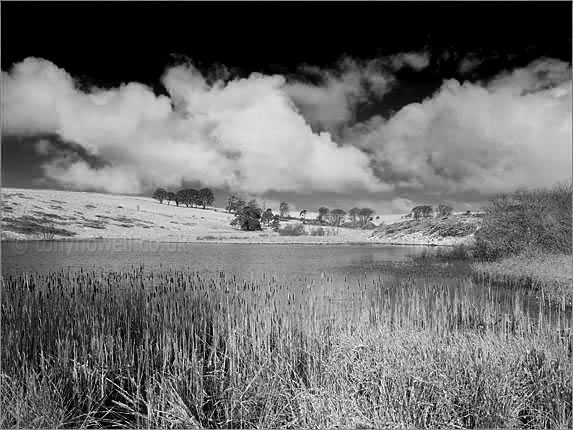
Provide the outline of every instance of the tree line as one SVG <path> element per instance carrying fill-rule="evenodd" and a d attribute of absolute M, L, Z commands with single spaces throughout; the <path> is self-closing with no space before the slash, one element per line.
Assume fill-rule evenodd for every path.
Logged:
<path fill-rule="evenodd" d="M 162 188 L 157 188 L 152 197 L 161 204 L 166 200 L 169 205 L 172 200 L 178 206 L 183 203 L 186 206 L 207 208 L 206 206 L 212 205 L 215 199 L 214 195 L 211 189 L 207 188 L 203 188 L 199 190 L 193 189 L 183 189 L 176 192 L 168 191 Z"/>
<path fill-rule="evenodd" d="M 374 214 L 374 210 L 370 208 L 352 208 L 347 212 L 341 209 L 335 209 L 331 210 L 326 207 L 320 207 L 318 210 L 318 216 L 316 217 L 316 221 L 321 224 L 329 224 L 333 226 L 338 227 L 344 224 L 347 214 L 350 220 L 351 226 L 355 227 L 357 225 L 362 227 L 372 220 L 372 215 Z M 306 209 L 299 214 L 302 221 L 306 223 Z"/>
<path fill-rule="evenodd" d="M 440 204 L 435 210 L 432 206 L 426 205 L 422 205 L 414 207 L 409 214 L 405 215 L 404 218 L 413 218 L 417 220 L 421 218 L 428 218 L 436 216 L 437 217 L 442 217 L 451 215 L 453 212 L 453 208 L 449 206 Z"/>
<path fill-rule="evenodd" d="M 274 214 L 271 208 L 260 208 L 259 204 L 255 198 L 247 202 L 240 197 L 232 195 L 227 199 L 226 211 L 236 215 L 231 225 L 238 225 L 242 228 L 250 230 L 255 229 L 260 229 L 261 224 L 277 228 L 280 219 L 291 219 L 289 203 L 285 202 L 280 202 L 278 214 Z M 162 188 L 157 188 L 153 194 L 153 198 L 162 204 L 165 200 L 168 204 L 173 201 L 178 206 L 182 204 L 194 207 L 204 207 L 213 204 L 215 198 L 213 193 L 209 188 L 195 189 L 183 189 L 176 192 L 168 191 Z M 341 209 L 331 209 L 324 207 L 320 207 L 315 222 L 321 224 L 327 224 L 338 227 L 343 224 L 347 215 L 350 217 L 351 226 L 363 226 L 373 219 L 374 210 L 370 208 L 352 208 L 347 212 Z M 313 222 L 307 218 L 307 210 L 299 211 L 299 220 L 304 223 Z"/>
<path fill-rule="evenodd" d="M 261 208 L 255 198 L 248 202 L 236 196 L 230 196 L 227 205 L 225 209 L 230 213 L 234 213 L 235 217 L 231 222 L 231 225 L 239 227 L 244 230 L 261 230 L 263 225 L 269 226 L 276 231 L 279 226 L 280 219 L 294 219 L 290 215 L 290 209 L 287 202 L 281 202 L 279 206 L 279 211 L 276 215 L 270 208 Z M 308 210 L 300 210 L 298 219 L 304 224 L 309 223 L 315 223 L 325 225 L 331 225 L 337 227 L 343 225 L 348 212 L 341 209 L 335 209 L 331 210 L 325 207 L 320 207 L 318 211 L 318 216 L 312 221 L 307 218 Z M 362 227 L 372 220 L 374 210 L 370 208 L 352 208 L 348 213 L 350 217 L 351 227 L 359 226 Z"/>
<path fill-rule="evenodd" d="M 270 208 L 261 208 L 255 198 L 247 202 L 243 199 L 232 194 L 228 199 L 225 210 L 236 215 L 231 225 L 238 225 L 243 229 L 252 230 L 261 229 L 261 225 L 274 226 L 277 230 L 280 219 L 292 219 L 288 202 L 280 202 L 279 214 L 274 214 Z M 313 222 L 324 225 L 331 225 L 337 228 L 344 224 L 348 215 L 350 227 L 364 227 L 372 218 L 374 210 L 370 208 L 360 208 L 354 207 L 347 212 L 339 208 L 331 210 L 326 207 L 319 207 L 317 217 L 313 220 L 308 220 L 308 210 L 300 210 L 299 215 L 300 221 L 304 224 Z M 187 206 L 206 208 L 207 205 L 212 205 L 215 199 L 213 192 L 210 188 L 194 189 L 183 189 L 176 192 L 168 191 L 162 188 L 157 188 L 152 197 L 162 203 L 166 200 L 168 204 L 173 201 L 178 207 L 181 203 Z M 417 220 L 421 218 L 440 217 L 450 216 L 453 212 L 453 207 L 441 204 L 434 209 L 431 205 L 418 205 L 402 218 L 412 218 Z"/>

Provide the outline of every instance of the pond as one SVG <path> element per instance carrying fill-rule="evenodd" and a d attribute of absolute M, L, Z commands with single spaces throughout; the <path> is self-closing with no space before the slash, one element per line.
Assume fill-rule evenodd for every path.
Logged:
<path fill-rule="evenodd" d="M 272 277 L 286 286 L 289 292 L 305 300 L 328 298 L 346 306 L 352 306 L 376 299 L 387 286 L 408 284 L 408 288 L 420 295 L 426 306 L 431 306 L 433 294 L 447 294 L 452 304 L 461 297 L 464 302 L 496 309 L 499 314 L 513 315 L 517 312 L 525 313 L 528 318 L 537 319 L 544 313 L 550 323 L 555 322 L 554 309 L 541 304 L 534 291 L 523 289 L 512 289 L 482 284 L 472 279 L 469 264 L 462 262 L 448 262 L 419 257 L 432 255 L 436 248 L 409 246 L 356 245 L 310 245 L 175 243 L 148 242 L 139 240 L 104 240 L 100 241 L 62 241 L 2 242 L 2 271 L 4 276 L 26 273 L 46 273 L 60 270 L 76 272 L 80 270 L 97 272 L 132 271 L 141 267 L 147 272 L 163 273 L 177 271 L 197 274 L 204 278 L 233 277 L 239 280 L 252 280 Z M 403 296 L 397 303 L 405 303 Z M 559 312 L 559 321 L 565 316 Z M 360 300 L 355 296 L 360 291 Z"/>
<path fill-rule="evenodd" d="M 298 279 L 314 277 L 323 273 L 357 275 L 380 271 L 381 266 L 391 262 L 411 261 L 412 257 L 427 252 L 427 247 L 354 245 L 305 245 L 178 243 L 152 242 L 137 240 L 104 240 L 100 241 L 39 241 L 2 243 L 2 266 L 4 273 L 41 272 L 57 269 L 86 270 L 125 270 L 143 265 L 146 270 L 183 270 L 197 272 L 208 275 L 223 271 L 228 275 L 245 278 L 256 277 L 264 273 Z"/>

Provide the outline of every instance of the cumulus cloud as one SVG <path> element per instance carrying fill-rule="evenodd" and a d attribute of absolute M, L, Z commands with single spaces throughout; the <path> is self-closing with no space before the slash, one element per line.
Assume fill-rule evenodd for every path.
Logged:
<path fill-rule="evenodd" d="M 76 157 L 57 157 L 44 166 L 46 176 L 67 187 L 79 189 L 96 189 L 118 193 L 137 193 L 147 191 L 156 186 L 177 187 L 185 181 L 200 181 L 208 186 L 258 194 L 270 191 L 319 191 L 386 190 L 392 188 L 375 177 L 369 165 L 370 159 L 356 147 L 337 145 L 328 133 L 315 134 L 289 98 L 283 77 L 254 74 L 244 79 L 209 82 L 191 65 L 169 68 L 162 79 L 170 97 L 156 95 L 144 85 L 132 83 L 113 89 L 80 91 L 69 74 L 48 61 L 30 58 L 18 64 L 8 73 L 2 73 L 2 128 L 4 133 L 13 134 L 56 133 L 62 140 L 73 142 L 102 162 L 97 166 Z"/>
<path fill-rule="evenodd" d="M 239 80 L 203 74 L 189 63 L 169 68 L 161 78 L 168 95 L 160 97 L 143 84 L 129 83 L 116 88 L 80 90 L 72 76 L 47 60 L 29 58 L 2 75 L 2 131 L 9 134 L 57 134 L 60 143 L 54 147 L 47 143 L 38 143 L 36 149 L 46 160 L 45 175 L 65 187 L 123 193 L 144 193 L 158 186 L 176 188 L 187 182 L 199 182 L 214 188 L 225 188 L 243 195 L 299 194 L 319 192 L 350 196 L 356 201 L 379 192 L 407 191 L 410 200 L 390 196 L 384 209 L 399 213 L 423 199 L 463 199 L 470 193 L 485 194 L 512 190 L 519 186 L 547 186 L 571 176 L 572 104 L 571 65 L 552 59 L 541 59 L 521 69 L 507 71 L 486 82 L 445 81 L 439 90 L 422 102 L 406 105 L 389 118 L 376 116 L 363 123 L 350 125 L 357 104 L 373 96 L 382 97 L 391 87 L 394 79 L 385 69 L 389 60 L 359 63 L 347 60 L 334 70 L 306 69 L 317 78 L 314 84 L 255 73 Z M 341 133 L 313 132 L 314 122 L 324 127 L 343 127 Z"/>
<path fill-rule="evenodd" d="M 417 205 L 411 200 L 404 198 L 397 197 L 390 201 L 388 210 L 383 212 L 398 213 L 409 213 L 412 208 Z"/>
<path fill-rule="evenodd" d="M 392 75 L 384 69 L 380 61 L 370 61 L 362 63 L 349 59 L 344 59 L 337 69 L 324 69 L 306 66 L 301 69 L 320 81 L 316 84 L 300 81 L 291 81 L 286 84 L 286 90 L 288 94 L 307 120 L 314 126 L 330 132 L 336 132 L 339 127 L 346 125 L 353 120 L 356 107 L 359 103 L 366 102 L 371 96 L 380 98 L 389 91 L 394 80 Z"/>
<path fill-rule="evenodd" d="M 334 69 L 327 69 L 310 66 L 301 67 L 301 71 L 312 76 L 319 83 L 311 83 L 307 81 L 295 80 L 287 82 L 286 89 L 290 97 L 306 119 L 315 127 L 336 134 L 344 127 L 352 123 L 354 119 L 356 109 L 358 105 L 376 99 L 382 99 L 385 94 L 392 90 L 395 82 L 394 72 L 405 67 L 419 71 L 427 67 L 430 61 L 430 55 L 428 51 L 402 53 L 367 61 L 359 61 L 348 58 L 343 59 Z"/>
<path fill-rule="evenodd" d="M 507 91 L 517 95 L 528 93 L 536 92 L 540 90 L 552 88 L 566 82 L 570 82 L 572 78 L 572 70 L 569 64 L 559 60 L 546 58 L 542 58 L 533 62 L 525 67 L 502 73 L 491 80 L 487 85 L 488 88 L 495 91 Z"/>
<path fill-rule="evenodd" d="M 465 75 L 471 73 L 477 69 L 483 62 L 483 60 L 472 54 L 468 54 L 461 60 L 458 66 L 458 71 L 461 75 Z"/>
<path fill-rule="evenodd" d="M 13 66 L 10 74 L 2 72 L 1 84 L 2 104 L 2 115 L 1 122 L 3 130 L 17 134 L 31 134 L 56 132 L 59 124 L 58 117 L 58 107 L 62 101 L 74 95 L 74 83 L 72 77 L 63 70 L 50 62 L 37 59 L 29 58 Z"/>
<path fill-rule="evenodd" d="M 458 193 L 473 190 L 489 193 L 511 190 L 520 185 L 534 187 L 551 185 L 555 182 L 569 178 L 571 174 L 571 66 L 552 61 L 544 65 L 537 62 L 524 69 L 504 74 L 487 86 L 469 83 L 461 84 L 455 80 L 449 80 L 429 99 L 405 107 L 389 120 L 376 118 L 358 128 L 347 136 L 347 140 L 367 151 L 376 163 L 378 175 L 384 180 L 409 188 L 431 192 Z M 535 72 L 549 69 L 560 73 L 540 74 Z M 547 89 L 548 81 L 557 85 Z"/>
<path fill-rule="evenodd" d="M 429 52 L 425 51 L 423 52 L 414 52 L 402 53 L 392 56 L 390 60 L 392 65 L 395 70 L 398 70 L 406 66 L 418 71 L 425 69 L 429 65 L 430 61 L 430 56 Z"/>

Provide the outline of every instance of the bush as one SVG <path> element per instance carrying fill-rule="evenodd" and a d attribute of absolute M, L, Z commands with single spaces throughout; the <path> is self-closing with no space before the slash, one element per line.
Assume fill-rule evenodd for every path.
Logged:
<path fill-rule="evenodd" d="M 301 236 L 306 235 L 306 233 L 303 225 L 302 224 L 299 224 L 295 225 L 288 225 L 284 228 L 283 229 L 279 229 L 278 232 L 280 236 Z"/>
<path fill-rule="evenodd" d="M 463 244 L 459 244 L 447 249 L 438 249 L 437 254 L 439 258 L 451 260 L 471 260 L 471 255 L 470 250 Z"/>
<path fill-rule="evenodd" d="M 231 221 L 230 225 L 235 226 L 239 226 L 241 230 L 252 231 L 262 230 L 260 222 L 261 214 L 261 210 L 246 206 L 242 209 L 240 209 L 235 212 L 235 218 Z"/>
<path fill-rule="evenodd" d="M 53 224 L 50 225 L 42 226 L 41 237 L 44 240 L 50 240 L 54 239 L 54 237 L 57 231 Z"/>
<path fill-rule="evenodd" d="M 316 228 L 318 229 L 312 229 L 311 232 L 311 236 L 324 236 L 327 234 L 327 230 L 321 227 Z"/>
<path fill-rule="evenodd" d="M 510 195 L 504 194 L 499 194 L 493 197 L 486 208 L 482 226 L 475 236 L 476 242 L 474 255 L 479 259 L 491 261 L 502 257 L 509 256 L 531 251 L 572 254 L 572 186 L 570 182 L 555 185 L 552 189 L 519 190 Z"/>

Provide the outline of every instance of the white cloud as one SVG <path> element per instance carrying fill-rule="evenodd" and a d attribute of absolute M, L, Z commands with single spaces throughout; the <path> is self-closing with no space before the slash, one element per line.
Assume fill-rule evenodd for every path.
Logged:
<path fill-rule="evenodd" d="M 571 81 L 572 77 L 571 67 L 568 63 L 555 59 L 543 58 L 533 62 L 527 66 L 522 68 L 500 74 L 490 81 L 487 86 L 490 90 L 511 92 L 513 94 L 520 95 L 524 93 L 535 92 L 544 89 L 552 88 L 562 83 Z"/>
<path fill-rule="evenodd" d="M 423 52 L 414 52 L 402 53 L 392 56 L 391 61 L 393 68 L 396 70 L 400 69 L 406 66 L 418 71 L 422 70 L 429 66 L 430 60 L 430 56 L 429 52 L 425 51 Z"/>
<path fill-rule="evenodd" d="M 307 120 L 313 125 L 331 132 L 337 131 L 337 127 L 346 125 L 353 120 L 355 109 L 358 104 L 366 101 L 372 96 L 381 97 L 390 90 L 394 78 L 387 72 L 383 71 L 380 63 L 374 61 L 359 63 L 350 59 L 340 62 L 338 70 L 325 70 L 307 66 L 302 69 L 320 79 L 320 83 L 316 85 L 299 81 L 291 81 L 287 83 L 286 88 L 288 94 Z"/>
<path fill-rule="evenodd" d="M 201 74 L 191 66 L 174 67 L 167 71 L 162 79 L 171 97 L 157 96 L 144 85 L 133 83 L 109 90 L 80 91 L 66 72 L 47 61 L 31 58 L 15 66 L 11 73 L 2 73 L 2 120 L 3 132 L 14 134 L 56 132 L 62 140 L 74 142 L 102 161 L 103 166 L 94 167 L 77 158 L 58 158 L 43 167 L 47 176 L 67 187 L 78 189 L 95 189 L 118 193 L 139 193 L 157 186 L 178 187 L 185 181 L 198 181 L 215 188 L 228 187 L 234 191 L 261 194 L 268 191 L 328 191 L 349 192 L 353 190 L 381 191 L 392 188 L 376 179 L 369 165 L 369 157 L 353 146 L 337 146 L 328 133 L 314 134 L 305 120 L 295 109 L 287 93 L 284 77 L 253 74 L 245 79 L 208 84 Z M 171 109 L 171 100 L 177 106 L 177 110 Z"/>
<path fill-rule="evenodd" d="M 74 94 L 72 77 L 49 61 L 33 58 L 28 58 L 14 66 L 10 74 L 2 72 L 1 84 L 2 104 L 2 116 L 1 120 L 2 130 L 20 134 L 30 134 L 56 132 L 59 125 L 57 108 L 60 104 Z"/>
<path fill-rule="evenodd" d="M 483 63 L 483 60 L 479 59 L 475 55 L 469 54 L 462 59 L 459 64 L 458 68 L 458 72 L 463 75 L 471 73 Z"/>
<path fill-rule="evenodd" d="M 522 72 L 515 72 L 494 81 L 493 88 L 469 83 L 461 85 L 455 80 L 446 81 L 440 90 L 422 103 L 408 105 L 388 120 L 376 119 L 352 132 L 347 139 L 372 154 L 383 180 L 429 193 L 438 190 L 448 193 L 460 193 L 472 190 L 489 193 L 511 190 L 521 185 L 530 187 L 547 186 L 571 177 L 571 121 L 571 81 L 565 81 L 555 87 L 525 94 L 515 90 L 517 86 L 530 90 L 546 86 L 533 79 L 524 80 Z M 551 76 L 552 83 L 560 81 Z M 546 76 L 537 79 L 547 81 Z M 533 70 L 540 66 L 534 63 Z"/>
<path fill-rule="evenodd" d="M 408 199 L 402 198 L 395 198 L 390 201 L 389 208 L 382 213 L 403 213 L 405 214 L 410 212 L 412 208 L 416 206 L 414 202 Z"/>
<path fill-rule="evenodd" d="M 199 181 L 213 188 L 228 188 L 241 195 L 260 195 L 278 193 L 331 193 L 356 201 L 381 191 L 412 190 L 416 202 L 420 196 L 439 199 L 443 194 L 462 202 L 466 192 L 489 193 L 512 190 L 519 186 L 547 186 L 571 176 L 572 106 L 571 65 L 545 58 L 520 69 L 506 72 L 485 83 L 446 81 L 436 93 L 420 103 L 408 104 L 390 118 L 375 117 L 346 131 L 340 145 L 327 133 L 313 134 L 309 121 L 331 126 L 348 124 L 357 103 L 375 93 L 382 96 L 393 82 L 378 62 L 360 64 L 347 60 L 336 72 L 316 70 L 323 84 L 313 85 L 286 81 L 285 77 L 256 74 L 225 82 L 204 76 L 190 64 L 167 69 L 162 81 L 170 96 L 157 96 L 146 86 L 132 82 L 115 89 L 80 91 L 69 74 L 48 61 L 30 58 L 16 65 L 9 73 L 2 73 L 2 130 L 9 134 L 57 133 L 61 141 L 56 151 L 44 142 L 35 149 L 55 158 L 44 166 L 46 176 L 66 187 L 124 193 L 146 192 L 158 186 L 177 188 L 184 182 Z M 376 207 L 399 214 L 414 202 L 396 198 Z M 62 142 L 73 142 L 81 147 L 60 156 Z"/>

